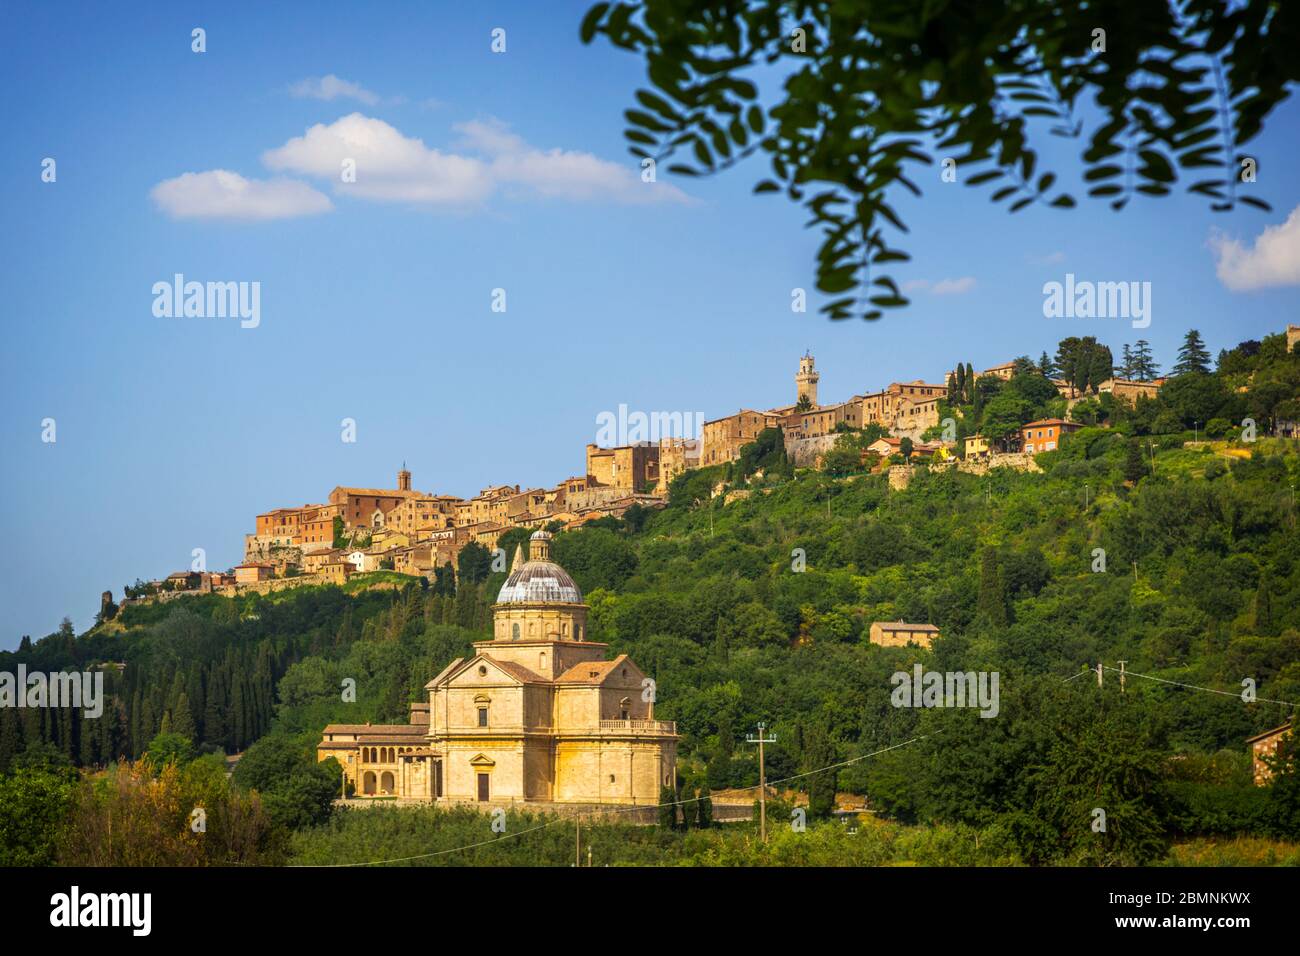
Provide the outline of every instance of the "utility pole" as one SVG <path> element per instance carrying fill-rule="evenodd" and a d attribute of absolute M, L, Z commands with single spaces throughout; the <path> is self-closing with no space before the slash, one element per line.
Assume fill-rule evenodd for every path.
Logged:
<path fill-rule="evenodd" d="M 1098 687 L 1103 688 L 1103 663 L 1099 661 L 1096 670 Z"/>
<path fill-rule="evenodd" d="M 581 821 L 580 817 L 575 817 L 575 867 L 581 867 L 581 850 L 580 829 Z"/>
<path fill-rule="evenodd" d="M 1117 661 L 1120 665 L 1120 686 L 1122 695 L 1125 691 L 1126 681 L 1126 675 L 1125 666 L 1127 662 L 1124 660 Z"/>
<path fill-rule="evenodd" d="M 765 766 L 765 755 L 764 744 L 776 742 L 775 735 L 769 737 L 765 735 L 766 723 L 761 721 L 757 724 L 758 735 L 747 735 L 747 742 L 758 744 L 760 764 L 760 837 L 762 842 L 766 844 L 766 789 Z"/>

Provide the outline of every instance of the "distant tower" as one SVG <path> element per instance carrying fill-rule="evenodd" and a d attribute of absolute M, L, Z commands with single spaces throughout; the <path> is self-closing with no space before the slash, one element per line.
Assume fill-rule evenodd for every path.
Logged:
<path fill-rule="evenodd" d="M 820 374 L 815 371 L 813 358 L 810 352 L 806 352 L 804 356 L 800 359 L 799 370 L 795 378 L 797 390 L 796 397 L 796 403 L 806 396 L 814 409 L 818 405 L 817 390 Z"/>
<path fill-rule="evenodd" d="M 398 473 L 398 482 L 397 487 L 399 491 L 411 491 L 411 472 L 406 467 L 404 462 L 403 467 Z"/>

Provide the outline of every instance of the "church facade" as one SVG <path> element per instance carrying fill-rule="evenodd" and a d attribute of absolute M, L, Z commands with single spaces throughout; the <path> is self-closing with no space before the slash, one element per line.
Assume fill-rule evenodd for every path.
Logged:
<path fill-rule="evenodd" d="M 427 700 L 413 704 L 408 725 L 328 725 L 318 746 L 318 759 L 337 758 L 358 797 L 391 797 L 420 802 L 537 803 L 656 805 L 661 788 L 675 780 L 677 736 L 673 722 L 654 719 L 654 686 L 626 654 L 606 660 L 607 644 L 587 640 L 587 607 L 573 579 L 549 557 L 551 534 L 540 530 L 532 535 L 527 562 L 519 551 L 494 608 L 493 639 L 474 643 L 475 655 L 453 661 L 426 685 Z"/>

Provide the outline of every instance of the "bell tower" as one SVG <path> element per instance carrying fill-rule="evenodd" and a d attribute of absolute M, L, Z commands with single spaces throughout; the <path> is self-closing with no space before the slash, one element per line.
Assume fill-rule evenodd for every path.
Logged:
<path fill-rule="evenodd" d="M 397 480 L 397 489 L 400 491 L 411 491 L 411 472 L 406 467 L 404 462 L 402 468 L 398 473 Z"/>
<path fill-rule="evenodd" d="M 795 377 L 796 387 L 796 404 L 806 397 L 810 405 L 815 409 L 818 405 L 817 390 L 820 374 L 815 370 L 814 359 L 809 350 L 800 360 L 798 373 Z"/>

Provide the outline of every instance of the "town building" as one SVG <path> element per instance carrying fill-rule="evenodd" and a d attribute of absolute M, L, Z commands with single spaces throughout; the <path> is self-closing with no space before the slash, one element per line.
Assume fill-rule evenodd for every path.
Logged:
<path fill-rule="evenodd" d="M 1019 435 L 1023 450 L 1026 454 L 1032 454 L 1055 450 L 1064 436 L 1083 428 L 1081 424 L 1054 418 L 1034 421 L 1022 426 Z"/>
<path fill-rule="evenodd" d="M 347 529 L 384 526 L 388 515 L 408 499 L 433 497 L 411 489 L 411 474 L 404 466 L 398 473 L 398 487 L 394 489 L 380 489 L 343 486 L 336 487 L 329 495 L 329 503 L 337 507 Z"/>
<path fill-rule="evenodd" d="M 700 461 L 701 468 L 737 460 L 741 447 L 756 440 L 760 432 L 769 427 L 779 427 L 782 416 L 776 413 L 760 412 L 749 409 L 743 409 L 732 415 L 705 422 L 702 431 L 702 451 Z"/>
<path fill-rule="evenodd" d="M 1273 771 L 1266 761 L 1275 757 L 1279 745 L 1285 737 L 1291 734 L 1294 720 L 1250 738 L 1246 742 L 1251 748 L 1254 783 L 1259 786 L 1265 785 L 1272 779 Z"/>
<path fill-rule="evenodd" d="M 662 495 L 667 493 L 668 488 L 673 479 L 686 471 L 700 467 L 701 441 L 697 438 L 666 437 L 659 440 L 659 478 L 655 491 Z"/>
<path fill-rule="evenodd" d="M 636 492 L 644 492 L 658 484 L 660 447 L 655 444 L 644 442 L 625 446 L 605 448 L 589 443 L 586 447 L 586 474 L 588 483 Z"/>
<path fill-rule="evenodd" d="M 1116 378 L 1111 378 L 1100 383 L 1096 389 L 1099 394 L 1112 394 L 1118 399 L 1122 399 L 1131 404 L 1135 404 L 1139 398 L 1154 399 L 1166 380 L 1162 378 L 1149 381 L 1144 381 Z"/>
<path fill-rule="evenodd" d="M 931 624 L 911 624 L 900 621 L 894 622 L 874 622 L 870 625 L 869 634 L 870 643 L 882 646 L 904 646 L 915 644 L 928 649 L 939 635 L 939 629 Z"/>
<path fill-rule="evenodd" d="M 571 577 L 549 557 L 551 535 L 542 530 L 533 534 L 527 562 L 517 550 L 515 564 L 497 599 L 491 640 L 475 642 L 473 657 L 456 659 L 425 685 L 429 701 L 412 704 L 408 725 L 335 724 L 325 727 L 317 759 L 338 758 L 348 782 L 361 797 L 392 796 L 409 801 L 594 805 L 656 805 L 660 789 L 675 780 L 677 735 L 674 723 L 655 719 L 653 685 L 625 653 L 606 661 L 607 644 L 587 640 L 587 606 Z"/>
<path fill-rule="evenodd" d="M 233 570 L 236 584 L 248 584 L 271 579 L 274 575 L 274 566 L 268 563 L 260 562 L 256 563 L 247 563 L 236 566 Z"/>
<path fill-rule="evenodd" d="M 805 405 L 809 408 L 818 408 L 818 386 L 820 375 L 815 369 L 815 360 L 809 351 L 800 360 L 799 369 L 795 376 L 796 388 L 796 405 Z"/>
<path fill-rule="evenodd" d="M 990 376 L 1001 379 L 1008 382 L 1014 375 L 1016 362 L 1011 361 L 992 367 L 981 372 L 978 377 Z"/>

